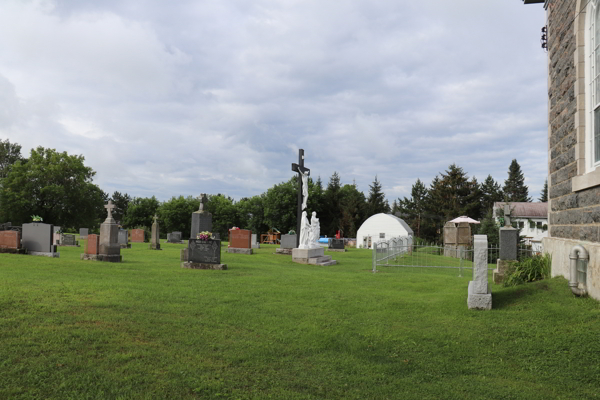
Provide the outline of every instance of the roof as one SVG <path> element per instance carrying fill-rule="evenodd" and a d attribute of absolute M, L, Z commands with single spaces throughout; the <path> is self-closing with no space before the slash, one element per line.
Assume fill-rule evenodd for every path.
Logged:
<path fill-rule="evenodd" d="M 414 235 L 414 233 L 413 231 L 407 223 L 402 219 L 392 214 L 386 214 L 394 218 L 400 222 L 400 223 L 408 233 L 410 235 Z"/>
<path fill-rule="evenodd" d="M 532 4 L 539 3 L 543 3 L 547 0 L 523 0 L 524 2 L 524 4 Z"/>
<path fill-rule="evenodd" d="M 519 217 L 524 218 L 548 218 L 548 202 L 511 202 L 507 203 L 503 202 L 495 202 L 493 208 L 498 210 L 498 208 L 503 209 L 505 204 L 509 204 L 511 208 L 511 212 L 510 216 L 517 218 Z"/>

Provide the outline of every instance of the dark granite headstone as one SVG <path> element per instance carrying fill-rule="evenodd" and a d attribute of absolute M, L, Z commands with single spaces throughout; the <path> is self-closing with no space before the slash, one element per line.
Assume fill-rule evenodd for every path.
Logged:
<path fill-rule="evenodd" d="M 167 234 L 167 242 L 170 243 L 180 243 L 182 239 L 182 233 L 180 232 L 172 232 Z"/>
<path fill-rule="evenodd" d="M 128 231 L 123 229 L 120 229 L 118 232 L 118 243 L 123 249 L 123 246 L 127 247 L 129 243 L 128 238 Z"/>
<path fill-rule="evenodd" d="M 75 238 L 75 235 L 73 234 L 61 234 L 61 239 L 60 241 L 61 245 L 72 246 L 76 246 L 79 244 L 78 243 Z"/>
<path fill-rule="evenodd" d="M 87 228 L 80 228 L 79 233 L 81 241 L 82 240 L 88 239 L 87 238 L 89 232 L 89 229 Z"/>
<path fill-rule="evenodd" d="M 345 248 L 344 243 L 344 239 L 342 239 L 330 238 L 328 248 L 331 249 L 339 249 L 343 250 Z"/>
<path fill-rule="evenodd" d="M 199 263 L 220 264 L 221 256 L 221 245 L 220 240 L 208 240 L 190 239 L 188 242 L 188 262 Z"/>
<path fill-rule="evenodd" d="M 56 247 L 53 243 L 53 225 L 43 223 L 35 222 L 33 223 L 23 224 L 22 229 L 22 247 L 27 249 L 29 252 L 52 253 L 56 253 Z"/>
<path fill-rule="evenodd" d="M 192 221 L 190 239 L 196 239 L 198 233 L 203 232 L 212 232 L 212 214 L 205 210 L 204 207 L 208 200 L 206 194 L 200 194 L 200 203 L 199 210 L 192 214 Z"/>
<path fill-rule="evenodd" d="M 519 234 L 519 230 L 511 227 L 504 227 L 500 229 L 500 236 L 499 240 L 500 246 L 500 251 L 499 258 L 502 260 L 517 260 L 518 240 Z"/>
<path fill-rule="evenodd" d="M 296 248 L 297 239 L 297 235 L 296 234 L 288 235 L 290 234 L 285 234 L 281 236 L 281 248 L 290 249 Z"/>
<path fill-rule="evenodd" d="M 213 233 L 212 238 L 216 240 L 220 240 L 220 233 L 216 232 L 217 233 Z"/>

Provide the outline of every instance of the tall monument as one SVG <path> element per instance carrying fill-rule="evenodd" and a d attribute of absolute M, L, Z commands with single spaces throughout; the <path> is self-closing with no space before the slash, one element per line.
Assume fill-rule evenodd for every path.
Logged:
<path fill-rule="evenodd" d="M 212 232 L 212 214 L 205 210 L 204 207 L 208 200 L 206 194 L 202 193 L 199 198 L 200 202 L 199 210 L 192 214 L 192 221 L 190 239 L 196 239 L 198 233 L 205 231 Z"/>

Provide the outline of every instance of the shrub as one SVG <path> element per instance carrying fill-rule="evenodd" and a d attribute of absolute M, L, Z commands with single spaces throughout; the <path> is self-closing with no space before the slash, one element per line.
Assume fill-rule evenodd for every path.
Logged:
<path fill-rule="evenodd" d="M 549 254 L 542 255 L 536 255 L 518 262 L 516 262 L 510 265 L 507 271 L 507 276 L 503 284 L 505 286 L 514 286 L 522 284 L 541 280 L 550 276 L 551 266 L 551 258 Z"/>

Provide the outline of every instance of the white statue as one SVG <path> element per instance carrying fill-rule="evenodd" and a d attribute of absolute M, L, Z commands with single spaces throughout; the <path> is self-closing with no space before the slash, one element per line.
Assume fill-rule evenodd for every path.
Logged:
<path fill-rule="evenodd" d="M 311 220 L 310 225 L 311 225 L 309 241 L 309 247 L 312 248 L 318 248 L 320 247 L 318 242 L 320 237 L 320 224 L 319 220 L 316 216 L 316 212 L 313 211 Z"/>
<path fill-rule="evenodd" d="M 306 211 L 303 211 L 302 214 L 300 228 L 300 232 L 299 249 L 306 249 L 310 248 L 309 243 L 311 231 L 311 226 L 308 220 Z"/>
<path fill-rule="evenodd" d="M 302 188 L 302 194 L 303 198 L 302 203 L 302 210 L 306 209 L 307 205 L 308 193 L 308 179 L 309 173 L 307 172 L 301 172 Z"/>

